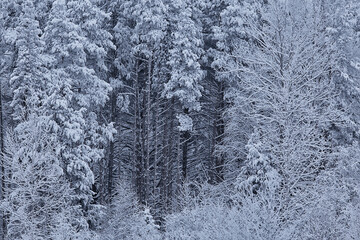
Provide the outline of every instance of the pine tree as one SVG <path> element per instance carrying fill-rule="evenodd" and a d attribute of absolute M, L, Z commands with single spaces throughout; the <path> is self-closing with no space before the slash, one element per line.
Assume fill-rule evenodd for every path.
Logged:
<path fill-rule="evenodd" d="M 31 110 L 35 110 L 42 105 L 42 101 L 44 97 L 46 82 L 49 78 L 49 74 L 46 68 L 46 59 L 42 54 L 44 42 L 40 38 L 41 31 L 38 23 L 35 19 L 35 10 L 31 1 L 26 1 L 21 5 L 22 9 L 22 13 L 19 18 L 19 24 L 15 29 L 17 38 L 15 46 L 17 50 L 17 55 L 15 61 L 15 67 L 10 78 L 10 84 L 13 94 L 13 99 L 10 105 L 14 108 L 13 117 L 16 121 L 27 120 L 29 114 Z"/>
<path fill-rule="evenodd" d="M 129 21 L 133 24 L 130 38 L 132 47 L 131 51 L 134 64 L 132 78 L 127 89 L 132 89 L 133 98 L 131 99 L 132 119 L 132 156 L 131 160 L 136 172 L 133 176 L 140 202 L 146 205 L 149 201 L 150 185 L 151 177 L 150 172 L 153 143 L 153 138 L 151 132 L 152 129 L 151 124 L 153 120 L 152 115 L 152 109 L 160 91 L 163 80 L 161 75 L 165 54 L 164 45 L 166 41 L 168 22 L 166 18 L 167 7 L 163 1 L 156 1 L 141 0 L 137 1 L 125 1 L 122 5 L 123 15 L 128 17 Z M 156 158 L 154 164 L 158 164 Z"/>
<path fill-rule="evenodd" d="M 168 98 L 174 98 L 178 100 L 183 110 L 177 115 L 179 122 L 179 131 L 181 131 L 182 153 L 182 158 L 181 169 L 183 181 L 187 180 L 188 156 L 188 143 L 190 139 L 190 134 L 193 125 L 192 120 L 189 116 L 189 111 L 195 110 L 200 111 L 200 103 L 201 91 L 203 90 L 202 81 L 204 77 L 204 73 L 200 65 L 200 59 L 203 53 L 203 42 L 201 34 L 201 27 L 193 19 L 193 14 L 195 6 L 192 6 L 190 1 L 173 1 L 171 4 L 171 15 L 176 17 L 171 18 L 171 42 L 169 52 L 169 59 L 167 63 L 170 68 L 170 79 L 165 83 L 163 93 Z"/>
<path fill-rule="evenodd" d="M 8 239 L 58 239 L 58 227 L 68 230 L 70 239 L 73 229 L 72 219 L 64 215 L 71 214 L 73 209 L 69 209 L 67 204 L 70 200 L 71 192 L 69 185 L 65 179 L 61 165 L 56 153 L 59 147 L 55 135 L 49 134 L 49 118 L 46 114 L 46 102 L 48 98 L 48 88 L 50 80 L 50 75 L 47 69 L 48 58 L 44 54 L 44 43 L 40 38 L 41 33 L 38 22 L 35 18 L 35 10 L 32 1 L 28 0 L 21 3 L 22 12 L 19 17 L 18 25 L 15 29 L 17 38 L 15 46 L 17 51 L 15 68 L 11 75 L 10 84 L 13 94 L 11 105 L 14 109 L 13 116 L 17 123 L 13 136 L 9 136 L 6 152 L 6 195 L 2 207 L 8 213 L 7 234 Z M 63 214 L 64 218 L 59 218 L 58 214 Z"/>
<path fill-rule="evenodd" d="M 53 4 L 48 23 L 45 29 L 44 38 L 46 42 L 47 51 L 53 58 L 50 68 L 52 73 L 51 85 L 48 89 L 51 93 L 47 105 L 47 114 L 52 117 L 52 131 L 56 133 L 62 146 L 59 155 L 64 165 L 67 176 L 76 192 L 74 204 L 81 204 L 85 217 L 91 218 L 98 211 L 96 205 L 91 205 L 93 193 L 91 189 L 94 182 L 94 175 L 91 169 L 91 164 L 95 163 L 103 158 L 103 151 L 102 146 L 111 138 L 114 131 L 112 124 L 104 125 L 100 124 L 95 113 L 96 108 L 104 104 L 108 98 L 108 94 L 111 89 L 110 85 L 100 78 L 100 72 L 107 70 L 104 61 L 108 45 L 111 45 L 109 34 L 104 30 L 99 30 L 98 35 L 92 36 L 96 33 L 88 29 L 100 27 L 105 16 L 91 1 L 76 2 L 72 1 L 57 0 Z M 95 223 L 88 220 L 91 224 Z"/>
<path fill-rule="evenodd" d="M 172 16 L 177 16 L 170 20 L 173 26 L 171 30 L 172 40 L 171 47 L 169 51 L 169 59 L 168 63 L 171 69 L 171 76 L 169 81 L 165 83 L 164 94 L 169 98 L 176 97 L 182 104 L 184 109 L 193 110 L 200 110 L 200 105 L 199 101 L 202 89 L 201 82 L 204 76 L 204 75 L 199 62 L 203 52 L 203 43 L 201 33 L 201 26 L 199 26 L 194 22 L 192 14 L 193 7 L 190 1 L 174 1 L 172 4 Z"/>

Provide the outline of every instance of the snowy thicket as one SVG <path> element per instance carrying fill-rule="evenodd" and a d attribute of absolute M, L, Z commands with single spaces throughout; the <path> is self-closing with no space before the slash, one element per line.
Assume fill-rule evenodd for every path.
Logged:
<path fill-rule="evenodd" d="M 138 240 L 147 239 L 152 240 L 161 239 L 158 225 L 156 225 L 148 207 L 138 205 L 135 194 L 130 188 L 123 183 L 116 184 L 116 192 L 113 201 L 107 210 L 107 216 L 103 220 L 102 230 L 103 234 L 102 237 L 107 240 L 124 239 Z"/>
<path fill-rule="evenodd" d="M 210 239 L 286 240 L 291 239 L 360 239 L 360 2 L 356 0 L 46 0 L 1 0 L 0 8 L 0 238 L 12 240 L 69 239 L 165 239 L 169 240 Z"/>

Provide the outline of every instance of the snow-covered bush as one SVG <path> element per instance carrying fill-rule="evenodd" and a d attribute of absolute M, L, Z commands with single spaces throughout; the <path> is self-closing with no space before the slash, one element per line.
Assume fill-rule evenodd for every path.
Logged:
<path fill-rule="evenodd" d="M 102 239 L 107 240 L 116 240 L 120 239 L 127 240 L 154 240 L 161 239 L 159 228 L 155 223 L 150 211 L 147 207 L 140 208 L 137 203 L 135 193 L 133 193 L 131 189 L 123 183 L 119 183 L 117 186 L 117 193 L 108 209 L 107 216 L 104 220 L 102 230 Z"/>
<path fill-rule="evenodd" d="M 62 240 L 71 239 L 75 236 L 77 231 L 74 223 L 75 215 L 80 209 L 70 206 L 72 191 L 69 184 L 65 178 L 64 172 L 56 155 L 56 150 L 59 146 L 53 136 L 47 134 L 46 122 L 43 122 L 44 119 L 38 118 L 32 119 L 31 116 L 29 122 L 20 125 L 16 128 L 14 133 L 9 133 L 7 138 L 6 147 L 6 154 L 4 157 L 7 172 L 5 180 L 6 192 L 5 198 L 2 202 L 1 207 L 8 216 L 7 227 L 7 239 L 21 239 L 25 240 L 29 239 L 47 239 Z"/>
<path fill-rule="evenodd" d="M 196 240 L 206 240 L 210 239 L 215 240 L 223 239 L 230 240 L 254 240 L 277 239 L 287 239 L 279 237 L 285 234 L 279 230 L 277 211 L 272 208 L 273 206 L 271 201 L 266 201 L 265 196 L 254 195 L 243 198 L 239 203 L 239 198 L 227 196 L 222 188 L 223 196 L 219 196 L 217 187 L 210 187 L 205 185 L 199 187 L 200 191 L 197 193 L 197 197 L 191 197 L 185 196 L 187 203 L 182 211 L 168 216 L 166 220 L 166 231 L 165 235 L 167 240 Z M 188 200 L 193 198 L 193 202 Z"/>
<path fill-rule="evenodd" d="M 226 239 L 230 240 L 241 239 L 242 234 L 240 226 L 240 216 L 238 211 L 234 208 L 229 208 L 225 205 L 218 203 L 209 203 L 205 204 L 199 204 L 192 208 L 186 208 L 179 213 L 175 213 L 167 217 L 166 226 L 166 239 L 171 240 L 195 240 Z"/>

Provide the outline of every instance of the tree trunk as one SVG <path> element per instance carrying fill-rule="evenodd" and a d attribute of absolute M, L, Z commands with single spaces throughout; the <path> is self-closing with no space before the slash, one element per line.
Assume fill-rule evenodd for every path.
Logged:
<path fill-rule="evenodd" d="M 147 96 L 147 104 L 146 125 L 146 151 L 145 170 L 144 168 L 145 174 L 145 181 L 144 185 L 145 191 L 145 196 L 146 198 L 145 203 L 147 203 L 147 199 L 149 195 L 149 189 L 150 185 L 149 176 L 150 153 L 150 131 L 151 111 L 151 91 L 152 71 L 152 58 L 150 57 L 148 61 L 148 71 L 147 88 L 146 92 Z"/>
<path fill-rule="evenodd" d="M 108 184 L 107 182 L 108 190 L 108 197 L 110 203 L 112 198 L 113 181 L 114 161 L 114 141 L 110 141 L 109 151 L 108 168 Z M 111 104 L 111 122 L 115 122 L 116 108 L 116 95 L 114 91 L 111 94 L 111 100 L 110 98 Z"/>
<path fill-rule="evenodd" d="M 168 141 L 168 146 L 166 167 L 167 171 L 166 170 L 167 176 L 167 182 L 166 180 L 167 188 L 167 213 L 170 213 L 172 206 L 173 185 L 173 165 L 174 161 L 173 150 L 173 138 L 174 130 L 173 132 L 174 124 L 174 99 L 172 99 L 170 105 L 171 103 L 169 110 L 170 111 L 168 121 L 170 121 L 169 128 L 169 133 L 167 143 Z"/>
<path fill-rule="evenodd" d="M 184 131 L 182 134 L 181 138 L 182 146 L 182 174 L 183 182 L 186 182 L 187 176 L 188 158 L 188 144 L 190 137 L 190 131 Z M 189 110 L 188 109 L 184 109 L 184 114 L 187 115 L 189 114 Z"/>
<path fill-rule="evenodd" d="M 224 97 L 224 83 L 220 81 L 220 90 L 219 88 L 220 92 L 218 99 L 218 107 L 216 111 L 216 122 L 215 126 L 216 130 L 215 141 L 215 146 L 222 144 L 224 132 L 224 125 L 223 112 L 225 108 Z M 216 182 L 219 183 L 223 181 L 224 179 L 224 165 L 225 163 L 223 155 L 215 154 L 213 151 L 212 155 L 215 156 L 215 166 Z"/>
<path fill-rule="evenodd" d="M 0 83 L 0 145 L 1 171 L 1 186 L 0 197 L 1 201 L 3 201 L 5 197 L 5 168 L 4 164 L 5 164 L 3 155 L 4 153 L 4 138 L 3 111 L 3 107 L 2 88 L 2 80 Z M 2 230 L 1 235 L 1 239 L 5 239 L 6 227 L 6 222 L 5 215 L 4 211 L 2 211 L 1 222 Z"/>
<path fill-rule="evenodd" d="M 168 146 L 167 148 L 168 142 L 168 138 L 169 133 L 168 120 L 166 115 L 165 113 L 164 126 L 163 130 L 164 129 L 162 137 L 162 153 L 160 161 L 161 174 L 160 183 L 159 181 L 160 195 L 160 209 L 161 226 L 163 230 L 165 228 L 162 224 L 164 220 L 165 215 L 167 214 L 166 210 L 167 196 L 167 162 L 166 164 L 168 153 Z M 167 109 L 169 104 L 167 100 L 164 105 L 164 109 Z"/>
<path fill-rule="evenodd" d="M 134 86 L 135 92 L 135 97 L 134 102 L 135 106 L 133 134 L 134 134 L 133 145 L 133 160 L 135 167 L 135 186 L 140 202 L 144 201 L 143 200 L 143 192 L 142 188 L 143 172 L 142 156 L 142 152 L 140 140 L 140 134 L 141 128 L 140 119 L 141 121 L 140 112 L 140 107 L 139 84 L 139 60 L 138 62 L 137 60 L 135 72 L 136 70 L 135 84 L 134 82 L 135 88 Z"/>

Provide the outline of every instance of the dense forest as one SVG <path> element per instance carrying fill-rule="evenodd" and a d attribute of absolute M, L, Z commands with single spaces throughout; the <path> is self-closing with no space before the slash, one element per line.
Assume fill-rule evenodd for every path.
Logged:
<path fill-rule="evenodd" d="M 360 239 L 360 0 L 0 0 L 0 240 L 157 240 L 271 240 Z"/>

